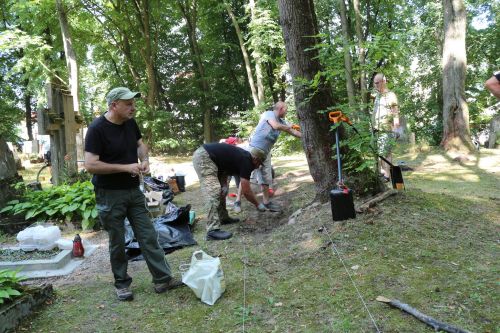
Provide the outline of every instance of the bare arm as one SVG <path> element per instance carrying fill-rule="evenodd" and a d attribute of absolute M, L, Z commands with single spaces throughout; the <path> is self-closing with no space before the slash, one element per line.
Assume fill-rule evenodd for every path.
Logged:
<path fill-rule="evenodd" d="M 393 116 L 393 126 L 392 130 L 394 131 L 398 129 L 399 129 L 400 125 L 399 114 L 399 109 L 398 105 L 393 105 L 391 108 L 391 109 Z"/>
<path fill-rule="evenodd" d="M 485 82 L 485 87 L 498 99 L 500 99 L 500 81 L 494 76 L 493 76 Z"/>
<path fill-rule="evenodd" d="M 246 199 L 257 207 L 259 204 L 251 188 L 249 179 L 241 178 L 240 181 L 240 186 L 242 194 L 244 195 Z"/>
<path fill-rule="evenodd" d="M 143 139 L 139 139 L 138 142 L 138 149 L 137 147 L 138 156 L 141 162 L 141 172 L 144 173 L 149 173 L 150 169 L 149 167 L 149 163 L 148 146 L 141 140 Z"/>
<path fill-rule="evenodd" d="M 268 123 L 273 129 L 283 131 L 288 133 L 296 137 L 301 138 L 301 132 L 298 131 L 293 129 L 291 126 L 292 125 L 286 125 L 279 122 L 273 119 L 271 119 L 267 120 Z"/>
<path fill-rule="evenodd" d="M 112 164 L 100 161 L 99 159 L 99 155 L 94 154 L 89 152 L 85 152 L 85 162 L 84 166 L 89 173 L 96 174 L 111 174 L 116 173 L 125 172 L 138 175 L 141 171 L 140 165 L 138 163 L 126 164 Z"/>

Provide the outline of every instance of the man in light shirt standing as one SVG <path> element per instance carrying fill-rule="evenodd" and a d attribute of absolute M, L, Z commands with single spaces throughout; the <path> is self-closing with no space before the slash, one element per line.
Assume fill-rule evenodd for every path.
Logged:
<path fill-rule="evenodd" d="M 387 80 L 383 73 L 377 73 L 374 78 L 374 84 L 376 91 L 376 95 L 374 104 L 374 108 L 372 116 L 372 127 L 376 142 L 379 154 L 383 156 L 388 160 L 392 162 L 392 151 L 395 141 L 401 134 L 402 129 L 400 125 L 398 100 L 395 94 L 387 88 Z M 381 171 L 385 179 L 388 180 L 390 176 L 390 165 L 383 161 L 380 162 Z"/>

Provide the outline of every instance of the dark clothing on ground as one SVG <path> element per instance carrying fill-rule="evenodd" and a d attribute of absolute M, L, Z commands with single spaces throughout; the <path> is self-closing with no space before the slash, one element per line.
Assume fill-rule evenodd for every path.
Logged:
<path fill-rule="evenodd" d="M 104 116 L 100 116 L 93 121 L 88 129 L 85 141 L 85 151 L 98 155 L 100 161 L 112 164 L 126 164 L 137 163 L 138 159 L 137 152 L 137 142 L 142 136 L 134 119 L 131 119 L 120 125 L 115 124 L 107 120 Z M 111 189 L 129 189 L 139 186 L 139 177 L 133 177 L 128 173 L 114 173 L 112 174 L 105 174 L 93 175 L 92 182 L 96 188 Z"/>
<path fill-rule="evenodd" d="M 245 179 L 250 179 L 251 173 L 255 167 L 253 164 L 251 154 L 247 151 L 241 148 L 232 145 L 221 143 L 212 143 L 208 144 L 204 144 L 203 147 L 208 153 L 211 159 L 217 166 L 219 174 L 235 175 Z"/>

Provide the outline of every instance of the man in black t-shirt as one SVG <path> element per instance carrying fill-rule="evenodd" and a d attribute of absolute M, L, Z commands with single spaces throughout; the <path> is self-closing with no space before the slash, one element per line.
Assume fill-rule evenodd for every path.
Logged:
<path fill-rule="evenodd" d="M 170 268 L 165 258 L 164 252 L 157 239 L 157 233 L 149 218 L 144 195 L 139 188 L 139 174 L 149 172 L 148 147 L 142 140 L 142 136 L 134 119 L 135 111 L 135 103 L 134 98 L 140 97 L 140 93 L 132 92 L 128 88 L 120 87 L 111 90 L 107 95 L 108 111 L 103 115 L 95 119 L 89 126 L 85 140 L 85 167 L 93 176 L 92 182 L 95 188 L 96 201 L 100 222 L 109 235 L 109 246 L 111 266 L 115 281 L 116 292 L 119 299 L 124 301 L 133 299 L 133 292 L 129 289 L 132 279 L 127 273 L 128 262 L 125 252 L 125 230 L 124 219 L 128 218 L 153 278 L 155 292 L 160 293 L 181 286 L 181 282 L 172 277 Z"/>
<path fill-rule="evenodd" d="M 232 233 L 220 229 L 220 225 L 238 222 L 239 219 L 230 218 L 227 211 L 225 198 L 228 190 L 228 176 L 233 175 L 239 175 L 243 195 L 260 211 L 266 211 L 264 204 L 258 202 L 250 186 L 250 175 L 253 170 L 261 165 L 266 156 L 261 150 L 255 149 L 251 150 L 250 152 L 235 146 L 223 143 L 212 143 L 205 144 L 196 150 L 193 156 L 193 164 L 199 179 L 203 194 L 207 201 L 208 210 L 207 217 L 207 240 L 223 240 L 232 237 Z"/>

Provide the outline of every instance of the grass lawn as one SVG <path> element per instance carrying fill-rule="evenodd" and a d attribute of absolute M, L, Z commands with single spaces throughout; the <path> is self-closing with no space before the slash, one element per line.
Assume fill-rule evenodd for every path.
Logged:
<path fill-rule="evenodd" d="M 366 213 L 358 215 L 356 219 L 333 223 L 329 203 L 307 206 L 314 196 L 314 187 L 303 155 L 273 159 L 278 183 L 275 200 L 285 208 L 283 213 L 258 213 L 243 201 L 242 222 L 225 228 L 235 233 L 232 239 L 220 242 L 205 242 L 204 222 L 199 222 L 194 233 L 199 246 L 182 249 L 166 256 L 175 274 L 179 276 L 179 265 L 188 262 L 193 251 L 200 248 L 211 255 L 221 257 L 227 290 L 214 306 L 202 304 L 188 288 L 177 289 L 158 296 L 153 292 L 149 273 L 143 261 L 128 272 L 133 276 L 134 302 L 120 302 L 115 298 L 110 271 L 92 273 L 89 279 L 71 283 L 71 277 L 57 287 L 55 300 L 18 328 L 18 332 L 201 332 L 377 332 L 432 332 L 431 328 L 409 315 L 374 300 L 380 295 L 401 301 L 436 319 L 473 332 L 500 332 L 498 275 L 499 271 L 500 177 L 500 150 L 483 150 L 476 156 L 468 156 L 469 160 L 454 161 L 454 156 L 431 150 L 398 155 L 396 160 L 404 160 L 414 171 L 404 172 L 406 190 L 388 198 Z M 193 185 L 175 199 L 177 205 L 191 204 L 197 215 L 204 217 L 199 186 Z M 292 222 L 288 217 L 299 208 L 303 209 Z"/>

